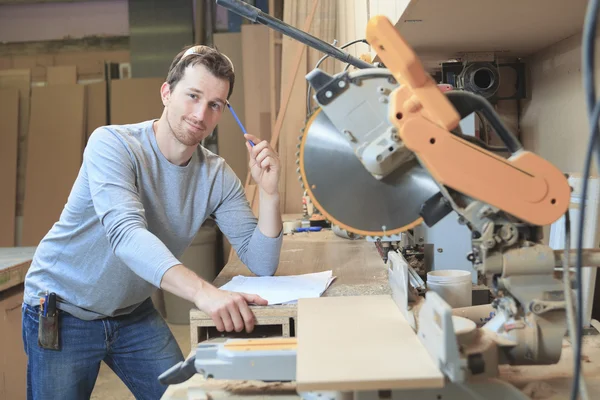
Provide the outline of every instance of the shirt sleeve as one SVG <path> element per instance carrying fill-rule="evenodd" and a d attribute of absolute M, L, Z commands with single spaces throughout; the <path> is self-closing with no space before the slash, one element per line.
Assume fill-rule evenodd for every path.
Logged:
<path fill-rule="evenodd" d="M 116 135 L 106 128 L 99 128 L 90 137 L 84 153 L 84 165 L 86 169 L 93 205 L 115 255 L 138 275 L 159 288 L 164 273 L 171 267 L 181 263 L 157 237 L 148 230 L 144 207 L 140 199 L 133 157 L 124 143 Z"/>
<path fill-rule="evenodd" d="M 270 276 L 275 274 L 279 263 L 283 234 L 283 229 L 276 238 L 266 237 L 260 230 L 257 224 L 258 222 L 251 209 L 240 180 L 230 166 L 224 163 L 222 182 L 222 197 L 220 202 L 213 214 L 216 223 L 228 239 L 241 261 L 248 267 L 250 271 L 259 276 Z"/>

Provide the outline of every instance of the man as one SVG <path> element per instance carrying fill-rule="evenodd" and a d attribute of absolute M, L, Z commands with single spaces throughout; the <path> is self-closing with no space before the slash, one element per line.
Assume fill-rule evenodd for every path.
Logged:
<path fill-rule="evenodd" d="M 212 216 L 248 268 L 258 275 L 273 275 L 277 268 L 282 238 L 278 188 L 280 165 L 277 155 L 267 142 L 246 134 L 255 145 L 246 144 L 250 155 L 250 171 L 260 190 L 260 219 L 256 220 L 245 197 L 241 182 L 224 160 L 199 145 L 213 130 L 221 118 L 234 85 L 234 66 L 226 56 L 207 46 L 195 46 L 175 56 L 160 92 L 164 108 L 160 119 L 131 125 L 101 127 L 92 134 L 85 150 L 81 169 L 59 220 L 39 244 L 25 282 L 23 313 L 23 338 L 28 360 L 28 398 L 84 399 L 91 396 L 101 361 L 106 361 L 137 398 L 158 399 L 166 388 L 158 383 L 157 376 L 182 360 L 183 356 L 167 325 L 151 304 L 150 295 L 159 287 L 192 302 L 212 317 L 219 331 L 252 331 L 255 318 L 247 303 L 265 305 L 266 301 L 257 295 L 226 292 L 203 280 L 178 261 L 206 219 Z M 52 326 L 56 319 L 39 302 L 49 293 L 55 293 L 57 301 L 58 330 Z M 221 132 L 221 140 L 245 140 L 240 133 Z"/>

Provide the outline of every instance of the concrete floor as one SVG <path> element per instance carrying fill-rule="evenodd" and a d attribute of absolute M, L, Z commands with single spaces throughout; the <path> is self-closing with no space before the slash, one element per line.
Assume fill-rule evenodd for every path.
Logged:
<path fill-rule="evenodd" d="M 135 398 L 129 390 L 112 370 L 106 364 L 102 363 L 97 381 L 91 396 L 91 400 L 134 400 Z M 190 353 L 190 329 L 189 325 L 180 325 L 168 324 L 175 337 L 185 357 Z"/>

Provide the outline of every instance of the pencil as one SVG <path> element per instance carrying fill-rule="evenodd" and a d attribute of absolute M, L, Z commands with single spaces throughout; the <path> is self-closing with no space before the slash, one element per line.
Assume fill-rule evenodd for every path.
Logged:
<path fill-rule="evenodd" d="M 239 119 L 233 108 L 229 102 L 227 100 L 227 105 L 231 112 L 234 118 L 241 129 L 243 133 L 243 134 L 247 134 L 247 132 L 245 128 Z M 252 140 L 249 140 L 250 145 L 253 146 L 255 145 Z"/>

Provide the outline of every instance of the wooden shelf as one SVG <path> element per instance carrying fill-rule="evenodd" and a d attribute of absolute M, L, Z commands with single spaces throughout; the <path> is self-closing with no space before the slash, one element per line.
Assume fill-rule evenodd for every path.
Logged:
<path fill-rule="evenodd" d="M 524 57 L 535 53 L 553 44 L 580 32 L 583 26 L 587 0 L 480 0 L 411 0 L 407 7 L 395 25 L 402 35 L 421 57 L 425 59 L 435 58 L 439 60 L 450 59 L 468 52 L 494 52 L 501 56 L 516 57 Z"/>

